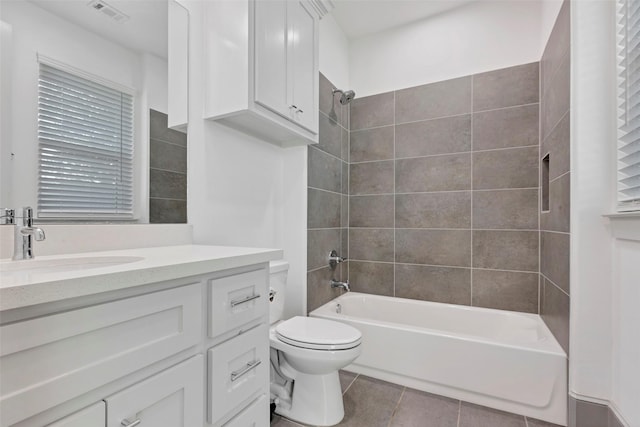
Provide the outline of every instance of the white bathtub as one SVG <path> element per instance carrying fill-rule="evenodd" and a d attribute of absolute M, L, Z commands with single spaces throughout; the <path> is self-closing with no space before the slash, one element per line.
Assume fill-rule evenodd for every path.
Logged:
<path fill-rule="evenodd" d="M 310 315 L 343 322 L 358 328 L 363 334 L 361 355 L 347 370 L 410 387 L 567 426 L 567 361 L 566 354 L 538 315 L 380 296 L 350 292 L 314 310 Z M 342 313 L 337 313 L 338 303 Z"/>

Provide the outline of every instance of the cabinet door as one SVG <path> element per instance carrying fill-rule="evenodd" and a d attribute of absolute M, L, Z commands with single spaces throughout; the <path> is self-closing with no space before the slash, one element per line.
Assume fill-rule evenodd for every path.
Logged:
<path fill-rule="evenodd" d="M 287 38 L 286 29 L 287 2 L 283 0 L 255 0 L 255 102 L 285 117 L 290 117 L 290 105 L 287 98 L 287 47 L 286 42 Z"/>
<path fill-rule="evenodd" d="M 107 427 L 122 427 L 122 425 L 132 424 L 138 421 L 140 426 L 166 427 L 190 427 L 203 425 L 203 360 L 203 355 L 197 355 L 173 367 L 159 373 L 143 381 L 105 399 L 107 406 Z"/>
<path fill-rule="evenodd" d="M 104 400 L 97 403 L 53 423 L 48 425 L 48 427 L 105 427 L 106 423 L 106 410 Z"/>
<path fill-rule="evenodd" d="M 289 32 L 288 49 L 290 53 L 288 58 L 290 75 L 290 87 L 293 103 L 296 107 L 294 120 L 300 125 L 313 132 L 317 132 L 317 107 L 318 103 L 316 99 L 318 88 L 317 53 L 318 17 L 305 2 L 298 0 L 293 0 L 288 3 L 288 18 Z"/>

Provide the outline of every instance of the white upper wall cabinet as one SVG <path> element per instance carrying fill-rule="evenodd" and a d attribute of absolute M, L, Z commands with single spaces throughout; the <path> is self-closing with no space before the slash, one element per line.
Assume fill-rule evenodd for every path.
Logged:
<path fill-rule="evenodd" d="M 206 37 L 206 75 L 205 118 L 215 120 L 281 146 L 305 145 L 318 142 L 318 110 L 319 16 L 315 9 L 304 0 L 247 0 L 230 2 L 207 2 L 206 7 L 205 25 Z"/>

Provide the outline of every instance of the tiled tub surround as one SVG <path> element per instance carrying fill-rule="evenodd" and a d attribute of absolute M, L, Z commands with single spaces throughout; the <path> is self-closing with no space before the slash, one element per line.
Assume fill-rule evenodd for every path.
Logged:
<path fill-rule="evenodd" d="M 183 133 L 168 128 L 166 114 L 150 109 L 150 132 L 149 151 L 150 159 L 149 182 L 149 223 L 187 223 L 187 135 Z"/>
<path fill-rule="evenodd" d="M 348 178 L 349 134 L 348 129 L 349 109 L 339 103 L 339 96 L 332 97 L 333 85 L 320 73 L 319 144 L 308 147 L 308 232 L 307 255 L 307 306 L 310 311 L 339 295 L 341 291 L 330 288 L 330 281 L 333 275 L 338 280 L 346 280 L 346 265 L 339 265 L 334 274 L 328 266 L 328 253 L 335 248 L 340 256 L 348 257 L 347 233 L 348 219 Z"/>
<path fill-rule="evenodd" d="M 566 355 L 540 317 L 534 314 L 430 302 L 350 292 L 314 310 L 309 315 L 352 325 L 362 333 L 361 355 L 345 369 L 417 389 L 565 425 L 567 420 L 567 370 Z M 337 314 L 337 303 L 342 309 Z"/>
<path fill-rule="evenodd" d="M 431 394 L 364 376 L 342 371 L 340 375 L 346 416 L 338 426 L 343 427 L 539 427 L 559 427 L 553 424 L 527 417 L 480 406 L 465 402 Z M 300 424 L 278 417 L 271 422 L 271 427 L 298 427 Z M 608 427 L 619 427 L 611 423 Z M 599 427 L 607 427 L 606 424 Z"/>
<path fill-rule="evenodd" d="M 540 282 L 541 296 L 540 313 L 560 344 L 569 354 L 569 319 L 570 297 L 569 275 L 570 241 L 570 127 L 570 1 L 564 2 L 541 60 L 541 102 L 540 107 L 541 127 L 541 142 L 540 159 L 549 155 L 549 210 L 541 212 L 540 233 Z"/>
<path fill-rule="evenodd" d="M 349 224 L 349 276 L 352 290 L 366 293 L 535 313 L 539 312 L 539 143 L 539 63 L 533 63 L 357 99 L 352 102 L 350 115 Z"/>

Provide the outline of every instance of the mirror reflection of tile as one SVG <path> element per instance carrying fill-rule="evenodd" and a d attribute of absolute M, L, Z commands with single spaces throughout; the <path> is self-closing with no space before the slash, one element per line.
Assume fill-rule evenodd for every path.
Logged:
<path fill-rule="evenodd" d="M 167 128 L 167 114 L 150 109 L 150 131 L 149 150 L 150 156 L 149 191 L 149 223 L 187 223 L 187 134 Z"/>

